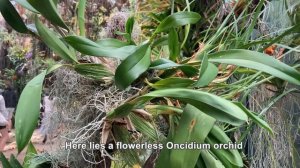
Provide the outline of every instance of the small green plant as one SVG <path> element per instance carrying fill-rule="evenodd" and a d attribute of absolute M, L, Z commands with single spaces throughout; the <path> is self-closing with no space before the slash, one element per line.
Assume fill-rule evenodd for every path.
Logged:
<path fill-rule="evenodd" d="M 35 148 L 31 142 L 29 142 L 23 163 L 20 163 L 12 153 L 11 155 L 9 161 L 1 151 L 0 156 L 0 158 L 3 168 L 21 168 L 38 167 L 49 167 L 49 160 L 43 159 L 45 160 L 39 160 L 35 159 L 35 155 L 37 155 L 37 152 Z"/>
<path fill-rule="evenodd" d="M 272 128 L 254 112 L 247 109 L 242 103 L 251 89 L 265 82 L 273 82 L 273 79 L 278 78 L 293 84 L 300 85 L 300 74 L 297 69 L 281 62 L 275 58 L 265 55 L 262 51 L 282 39 L 285 35 L 294 33 L 299 30 L 299 23 L 277 37 L 270 39 L 251 40 L 251 35 L 257 23 L 264 1 L 260 1 L 252 13 L 246 14 L 247 9 L 252 3 L 246 4 L 245 9 L 240 15 L 236 15 L 232 9 L 220 26 L 207 25 L 210 19 L 214 20 L 218 17 L 218 13 L 206 18 L 197 13 L 199 6 L 193 1 L 172 1 L 170 12 L 166 15 L 151 14 L 158 26 L 150 29 L 151 37 L 136 45 L 131 36 L 133 31 L 134 17 L 130 17 L 126 22 L 125 31 L 116 33 L 123 36 L 126 41 L 122 41 L 115 39 L 101 39 L 97 41 L 93 41 L 85 37 L 84 14 L 85 0 L 80 0 L 78 14 L 80 35 L 76 35 L 64 22 L 57 11 L 56 1 L 52 0 L 43 1 L 43 6 L 39 0 L 15 1 L 36 14 L 35 21 L 36 30 L 27 28 L 9 0 L 0 0 L 0 11 L 8 23 L 18 32 L 32 34 L 39 37 L 50 48 L 66 62 L 65 64 L 57 64 L 50 67 L 31 80 L 24 89 L 20 98 L 16 114 L 16 135 L 18 151 L 22 151 L 27 145 L 36 126 L 39 114 L 39 105 L 45 76 L 60 67 L 67 67 L 84 76 L 97 80 L 110 79 L 120 90 L 129 89 L 133 85 L 138 86 L 141 91 L 113 110 L 106 113 L 106 124 L 110 124 L 115 139 L 124 143 L 132 143 L 133 137 L 126 128 L 112 123 L 116 122 L 118 118 L 126 118 L 132 122 L 133 126 L 151 142 L 166 144 L 167 142 L 180 143 L 188 143 L 192 142 L 214 144 L 228 143 L 230 139 L 227 133 L 243 127 L 248 127 L 248 122 L 253 122 L 264 128 L 272 135 Z M 160 152 L 156 164 L 157 168 L 169 166 L 173 168 L 208 167 L 244 167 L 244 162 L 241 152 L 236 149 L 180 150 L 163 148 Z M 120 65 L 113 72 L 101 64 L 87 63 L 79 63 L 78 54 L 117 59 L 121 61 Z M 163 116 L 167 119 L 169 127 L 166 137 L 150 122 L 138 112 L 139 108 L 145 110 L 147 115 L 152 117 Z M 134 150 L 122 150 L 121 155 L 128 166 L 137 166 L 142 167 L 145 163 L 140 160 L 138 152 Z M 38 17 L 42 16 L 52 23 L 53 30 L 44 25 Z M 250 15 L 254 18 L 249 24 L 247 19 Z M 234 82 L 228 82 L 233 78 L 237 80 Z M 165 49 L 169 52 L 161 52 Z"/>

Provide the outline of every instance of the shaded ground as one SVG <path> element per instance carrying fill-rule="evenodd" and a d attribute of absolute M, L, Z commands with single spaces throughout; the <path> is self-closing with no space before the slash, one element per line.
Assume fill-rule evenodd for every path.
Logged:
<path fill-rule="evenodd" d="M 25 156 L 26 150 L 25 148 L 19 155 L 16 154 L 18 154 L 16 146 L 15 134 L 15 130 L 11 130 L 13 131 L 10 134 L 10 138 L 6 145 L 4 149 L 4 155 L 9 158 L 11 154 L 14 154 L 22 164 Z M 47 142 L 44 144 L 42 143 L 43 139 L 43 137 L 39 132 L 38 130 L 35 130 L 31 139 L 32 142 L 36 149 L 38 153 L 40 153 L 44 151 L 49 151 L 51 150 L 53 146 L 51 142 Z"/>

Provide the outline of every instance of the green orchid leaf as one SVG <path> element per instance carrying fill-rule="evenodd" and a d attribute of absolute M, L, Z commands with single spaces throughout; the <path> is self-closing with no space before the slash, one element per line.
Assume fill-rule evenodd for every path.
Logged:
<path fill-rule="evenodd" d="M 225 168 L 223 164 L 212 155 L 209 151 L 205 150 L 201 150 L 201 155 L 199 156 L 201 156 L 206 167 L 207 168 Z"/>
<path fill-rule="evenodd" d="M 200 154 L 200 155 L 197 161 L 195 168 L 206 168 L 206 166 L 204 161 L 201 155 L 201 151 Z"/>
<path fill-rule="evenodd" d="M 75 71 L 84 76 L 90 78 L 98 80 L 103 78 L 104 77 L 112 77 L 113 75 L 113 73 L 107 69 L 108 68 L 103 65 L 99 64 L 93 64 L 89 63 L 85 64 L 81 63 L 82 64 L 76 64 L 74 67 Z"/>
<path fill-rule="evenodd" d="M 243 161 L 241 156 L 237 149 L 222 149 L 210 148 L 211 152 L 220 160 L 225 167 L 243 167 Z M 230 139 L 222 129 L 217 126 L 214 126 L 211 130 L 207 137 L 205 141 L 205 143 L 211 144 L 211 146 L 214 146 L 214 144 L 225 144 L 232 143 Z"/>
<path fill-rule="evenodd" d="M 28 167 L 29 168 L 50 168 L 54 166 L 51 163 L 50 155 L 48 153 L 47 155 L 49 156 L 41 157 L 34 157 L 32 158 Z"/>
<path fill-rule="evenodd" d="M 50 30 L 41 23 L 37 17 L 36 18 L 36 27 L 41 38 L 47 45 L 50 48 L 58 55 L 64 59 L 72 62 L 78 62 L 76 57 L 67 47 L 57 36 L 54 32 Z"/>
<path fill-rule="evenodd" d="M 155 32 L 158 33 L 169 30 L 169 29 L 174 28 L 185 25 L 190 24 L 194 24 L 198 22 L 201 17 L 198 13 L 194 12 L 190 12 L 185 11 L 181 12 L 178 12 L 171 15 L 166 18 L 160 23 Z"/>
<path fill-rule="evenodd" d="M 40 0 L 27 0 L 31 6 L 41 13 L 41 14 L 53 24 L 61 27 L 67 30 L 69 30 L 69 29 L 62 19 L 58 13 L 56 5 L 54 1 L 53 0 L 49 0 L 43 1 L 42 5 Z"/>
<path fill-rule="evenodd" d="M 139 157 L 137 151 L 133 149 L 120 149 L 121 152 L 120 153 L 124 159 L 124 160 L 128 166 L 133 167 L 134 167 L 133 165 L 141 165 Z M 114 137 L 116 141 L 117 142 L 121 142 L 127 144 L 134 143 L 130 140 L 132 139 L 131 136 L 126 128 L 116 125 L 113 126 Z M 139 167 L 141 166 L 137 166 Z"/>
<path fill-rule="evenodd" d="M 153 41 L 152 47 L 155 48 L 156 47 L 168 45 L 168 38 L 169 40 L 168 35 L 164 36 L 158 38 Z"/>
<path fill-rule="evenodd" d="M 43 82 L 47 72 L 45 69 L 44 71 L 34 78 L 29 82 L 27 84 L 21 94 L 18 105 L 17 106 L 15 120 L 16 138 L 18 151 L 21 152 L 25 147 L 28 143 L 37 125 L 38 120 L 40 112 L 40 105 L 42 90 Z"/>
<path fill-rule="evenodd" d="M 127 20 L 125 28 L 126 34 L 127 32 L 130 36 L 131 35 L 133 30 L 135 19 L 134 21 L 134 17 L 129 17 Z"/>
<path fill-rule="evenodd" d="M 10 159 L 10 161 L 9 161 L 12 168 L 23 168 L 23 167 L 20 163 L 15 157 L 13 154 L 11 154 Z"/>
<path fill-rule="evenodd" d="M 209 62 L 208 61 L 207 55 L 204 55 L 204 56 L 201 63 L 200 73 L 199 79 L 196 83 L 195 86 L 197 87 L 201 87 L 206 86 L 214 80 L 218 74 L 218 68 L 213 64 Z"/>
<path fill-rule="evenodd" d="M 168 39 L 168 45 L 170 54 L 169 56 L 170 60 L 174 61 L 179 57 L 180 53 L 180 45 L 177 32 L 176 32 L 175 28 L 171 28 L 173 29 L 170 29 Z"/>
<path fill-rule="evenodd" d="M 1 152 L 0 154 L 0 158 L 3 168 L 12 168 L 12 167 L 7 159 L 3 153 Z"/>
<path fill-rule="evenodd" d="M 174 136 L 172 138 L 169 133 L 167 143 L 179 144 L 190 143 L 194 142 L 195 143 L 203 143 L 208 134 L 214 125 L 216 120 L 201 111 L 195 107 L 191 105 L 187 105 L 184 110 L 180 119 L 178 127 L 176 128 Z M 168 165 L 173 168 L 194 167 L 196 164 L 201 151 L 202 150 L 196 149 L 169 149 L 165 147 L 161 152 L 158 159 L 156 167 L 158 168 L 162 168 Z"/>
<path fill-rule="evenodd" d="M 141 46 L 137 49 L 137 50 L 126 58 L 117 68 L 115 75 L 115 82 L 117 87 L 121 89 L 125 89 L 126 88 L 133 82 L 143 73 L 147 70 L 150 65 L 150 56 L 151 50 L 149 46 L 149 44 L 145 44 Z"/>
<path fill-rule="evenodd" d="M 176 88 L 172 89 L 166 89 L 154 91 L 140 97 L 139 100 L 144 101 L 142 102 L 148 101 L 154 98 L 163 97 L 168 97 L 180 100 L 190 104 L 196 107 L 203 112 L 211 116 L 220 121 L 228 123 L 237 126 L 242 124 L 247 120 L 247 116 L 242 109 L 241 110 L 238 106 L 231 102 L 218 96 L 205 92 L 196 90 L 180 88 Z"/>
<path fill-rule="evenodd" d="M 27 0 L 13 0 L 22 6 L 23 7 L 35 13 L 40 13 L 34 8 L 33 8 Z"/>
<path fill-rule="evenodd" d="M 78 9 L 77 14 L 78 24 L 80 35 L 81 36 L 85 36 L 86 34 L 85 35 L 86 30 L 85 25 L 85 13 L 87 0 L 79 0 L 78 5 Z"/>
<path fill-rule="evenodd" d="M 59 2 L 59 0 L 52 0 L 55 6 L 57 7 L 57 6 Z"/>
<path fill-rule="evenodd" d="M 113 111 L 109 113 L 107 117 L 110 118 L 123 117 L 128 115 L 134 107 L 133 103 L 134 104 L 141 104 L 151 100 L 151 99 L 163 97 L 168 97 L 172 98 L 177 99 L 190 104 L 196 107 L 203 112 L 211 116 L 220 121 L 231 124 L 235 126 L 239 126 L 249 119 L 248 118 L 244 111 L 239 107 L 233 103 L 225 99 L 215 95 L 205 92 L 196 90 L 179 88 L 172 89 L 164 89 L 151 92 L 145 95 L 140 97 L 129 103 L 126 103 L 117 108 Z M 130 108 L 128 104 L 131 104 Z"/>
<path fill-rule="evenodd" d="M 192 66 L 185 64 L 178 64 L 170 60 L 162 58 L 163 59 L 159 59 L 152 62 L 149 68 L 149 69 L 162 70 L 169 70 L 173 71 L 173 69 L 179 69 L 185 74 L 189 77 L 192 77 L 198 74 L 199 70 L 196 68 Z"/>
<path fill-rule="evenodd" d="M 102 42 L 104 41 L 97 43 L 92 41 L 86 38 L 78 36 L 67 36 L 69 37 L 65 37 L 64 40 L 75 49 L 83 54 L 94 56 L 108 57 L 117 58 L 123 60 L 128 56 L 132 54 L 136 50 L 136 46 L 131 45 L 118 48 L 109 46 L 108 48 L 107 44 L 107 40 L 104 45 L 100 45 L 104 43 Z M 111 42 L 109 42 L 110 44 L 111 46 Z"/>
<path fill-rule="evenodd" d="M 250 111 L 240 103 L 238 102 L 234 103 L 240 107 L 240 108 L 244 110 L 244 111 L 253 122 L 265 129 L 272 135 L 274 135 L 272 128 L 268 125 L 268 123 L 263 120 L 258 116 L 252 112 Z"/>
<path fill-rule="evenodd" d="M 114 118 L 118 118 L 125 117 L 131 112 L 135 105 L 136 104 L 132 103 L 128 102 L 130 103 L 126 103 L 120 106 L 107 114 L 107 118 L 111 119 Z"/>
<path fill-rule="evenodd" d="M 104 38 L 106 39 L 102 39 L 95 42 L 100 46 L 110 48 L 119 48 L 124 47 L 129 45 L 129 43 L 128 42 L 124 42 L 117 39 L 109 38 Z"/>
<path fill-rule="evenodd" d="M 47 69 L 47 75 L 51 73 L 59 68 L 66 65 L 62 64 L 55 64 L 53 65 Z"/>
<path fill-rule="evenodd" d="M 174 107 L 175 106 L 159 105 L 146 105 L 145 108 L 147 111 L 153 115 L 168 114 L 180 114 L 184 111 L 180 108 Z"/>
<path fill-rule="evenodd" d="M 131 34 L 130 34 L 126 32 L 116 31 L 114 32 L 116 35 L 123 36 L 128 42 L 132 42 L 131 38 Z"/>
<path fill-rule="evenodd" d="M 20 96 L 18 104 L 16 110 L 15 121 L 16 137 L 16 141 L 19 154 L 26 146 L 29 142 L 34 131 L 38 123 L 38 119 L 40 115 L 40 106 L 43 83 L 45 78 L 45 76 L 49 73 L 62 66 L 55 66 L 53 67 L 55 68 L 51 67 L 47 70 L 42 71 L 42 72 L 27 83 Z"/>
<path fill-rule="evenodd" d="M 37 154 L 37 152 L 33 144 L 31 143 L 33 142 L 29 142 L 28 147 L 27 145 L 27 149 L 23 163 L 24 168 L 28 168 L 30 164 L 31 159 Z"/>
<path fill-rule="evenodd" d="M 15 8 L 9 0 L 1 0 L 0 3 L 0 11 L 3 17 L 8 24 L 15 30 L 21 33 L 27 33 L 29 32 L 26 26 L 21 17 Z"/>
<path fill-rule="evenodd" d="M 137 130 L 138 131 L 147 137 L 154 141 L 157 141 L 159 139 L 157 131 L 150 122 L 149 122 L 144 119 L 133 113 L 132 112 L 129 116 L 130 119 L 134 126 Z"/>
<path fill-rule="evenodd" d="M 297 85 L 300 85 L 300 72 L 296 70 L 296 69 L 285 64 L 265 54 L 253 51 L 247 50 L 238 49 L 223 51 L 220 52 L 208 55 L 208 58 L 209 62 L 213 62 L 226 64 L 230 64 L 249 68 L 258 70 L 267 73 L 284 80 Z"/>
<path fill-rule="evenodd" d="M 160 70 L 169 69 L 171 68 L 183 66 L 183 65 L 178 64 L 168 59 L 162 58 L 157 60 L 156 60 L 152 62 L 149 69 L 153 69 Z"/>
<path fill-rule="evenodd" d="M 190 79 L 184 78 L 183 78 L 172 77 L 168 78 L 160 80 L 157 82 L 153 84 L 151 83 L 149 83 L 150 86 L 156 89 L 160 89 L 175 88 L 184 88 L 188 87 L 194 83 L 196 81 L 194 81 Z"/>

